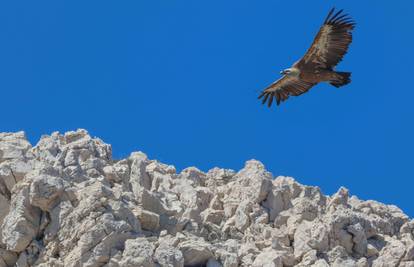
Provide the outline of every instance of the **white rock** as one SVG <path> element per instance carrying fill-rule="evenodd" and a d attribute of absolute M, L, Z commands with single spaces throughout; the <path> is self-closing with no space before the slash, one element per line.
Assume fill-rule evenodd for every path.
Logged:
<path fill-rule="evenodd" d="M 219 195 L 215 195 L 212 199 L 209 205 L 209 208 L 216 210 L 223 210 L 223 204 L 221 200 L 221 196 Z"/>
<path fill-rule="evenodd" d="M 368 257 L 370 257 L 378 255 L 378 251 L 372 244 L 368 244 L 367 246 L 367 250 L 366 255 Z"/>
<path fill-rule="evenodd" d="M 10 192 L 6 193 L 2 192 L 1 181 L 0 179 L 0 226 L 3 224 L 3 221 L 6 216 L 9 212 L 10 202 L 11 193 Z M 2 244 L 1 238 L 2 234 L 2 227 L 0 227 L 0 245 Z"/>
<path fill-rule="evenodd" d="M 330 267 L 328 263 L 323 259 L 321 259 L 317 260 L 313 265 L 310 266 L 315 267 Z"/>
<path fill-rule="evenodd" d="M 367 259 L 365 258 L 361 258 L 356 262 L 356 266 L 359 267 L 369 267 L 369 264 Z"/>
<path fill-rule="evenodd" d="M 183 255 L 184 259 L 184 264 L 189 266 L 194 265 L 199 265 L 206 264 L 208 260 L 209 259 L 213 257 L 213 255 L 210 249 L 210 245 L 208 243 L 198 240 L 189 240 L 183 242 L 179 244 L 179 248 L 181 251 Z"/>
<path fill-rule="evenodd" d="M 268 251 L 264 251 L 257 256 L 254 261 L 252 266 L 255 267 L 283 267 L 283 260 L 282 255 L 281 253 L 274 250 L 266 250 Z"/>
<path fill-rule="evenodd" d="M 205 186 L 206 178 L 206 174 L 205 174 L 195 167 L 189 167 L 185 169 L 179 174 L 178 179 L 183 179 L 189 181 L 192 186 Z"/>
<path fill-rule="evenodd" d="M 354 266 L 358 267 L 379 266 L 399 266 L 413 267 L 414 251 L 414 221 L 395 206 L 372 201 L 364 201 L 350 195 L 347 189 L 341 188 L 332 197 L 326 197 L 318 187 L 301 185 L 292 178 L 279 176 L 275 180 L 257 160 L 247 161 L 245 167 L 237 173 L 231 170 L 215 168 L 205 173 L 194 167 L 188 168 L 177 174 L 175 167 L 150 159 L 142 152 L 134 152 L 126 159 L 112 160 L 111 147 L 98 138 L 92 138 L 87 131 L 81 129 L 63 134 L 56 132 L 42 138 L 33 148 L 22 132 L 0 134 L 0 266 L 54 266 L 58 267 L 97 266 L 113 267 L 130 266 L 222 266 L 227 267 L 246 266 Z"/>
<path fill-rule="evenodd" d="M 405 253 L 406 249 L 403 243 L 390 237 L 386 237 L 385 240 L 387 244 L 379 253 L 379 254 L 378 258 L 374 260 L 372 265 L 373 267 L 390 266 L 397 266 L 399 262 L 400 262 Z"/>
<path fill-rule="evenodd" d="M 157 214 L 162 214 L 166 213 L 167 209 L 165 205 L 157 193 L 153 192 L 150 191 L 141 187 L 139 187 L 138 191 L 134 192 L 137 198 L 138 202 L 143 209 L 153 212 Z"/>
<path fill-rule="evenodd" d="M 248 227 L 250 223 L 250 219 L 248 215 L 250 212 L 252 208 L 250 202 L 246 201 L 243 201 L 238 207 L 236 210 L 235 215 L 235 226 L 238 230 L 242 232 Z"/>
<path fill-rule="evenodd" d="M 183 255 L 180 250 L 167 244 L 161 243 L 158 247 L 155 252 L 154 257 L 157 263 L 162 267 L 183 267 L 184 265 L 184 259 Z"/>
<path fill-rule="evenodd" d="M 254 203 L 259 203 L 264 200 L 265 200 L 268 194 L 272 187 L 272 177 L 270 173 L 266 171 L 263 164 L 258 161 L 254 160 L 246 161 L 245 167 L 232 178 L 235 179 L 234 183 L 229 183 L 229 194 L 226 200 L 249 200 Z"/>
<path fill-rule="evenodd" d="M 288 209 L 292 207 L 292 200 L 300 196 L 302 191 L 303 193 L 304 187 L 296 182 L 293 178 L 280 176 L 273 180 L 273 190 L 269 194 L 263 204 L 269 211 L 270 221 L 274 221 L 277 216 L 283 211 Z"/>
<path fill-rule="evenodd" d="M 202 218 L 204 223 L 209 222 L 219 225 L 221 224 L 221 223 L 224 219 L 224 211 L 222 210 L 216 210 L 208 208 L 201 213 Z"/>
<path fill-rule="evenodd" d="M 317 254 L 317 250 L 310 250 L 304 254 L 300 263 L 299 266 L 310 266 L 315 263 L 318 259 Z"/>
<path fill-rule="evenodd" d="M 405 238 L 402 240 L 406 248 L 406 252 L 404 256 L 404 261 L 413 261 L 414 259 L 414 241 L 411 235 L 408 235 L 407 238 Z"/>
<path fill-rule="evenodd" d="M 322 221 L 316 223 L 312 223 L 307 221 L 305 221 L 300 224 L 295 232 L 294 237 L 294 253 L 296 258 L 299 259 L 305 254 L 314 249 L 322 252 L 328 250 L 329 241 L 328 237 L 329 229 L 324 225 Z"/>
<path fill-rule="evenodd" d="M 27 140 L 24 132 L 20 132 L 12 133 L 0 133 L 0 163 L 7 160 L 18 159 L 25 157 L 27 152 L 31 147 L 30 143 Z"/>
<path fill-rule="evenodd" d="M 206 175 L 206 185 L 211 188 L 216 188 L 220 186 L 222 186 L 233 180 L 235 173 L 233 170 L 229 169 L 221 169 L 216 167 L 214 168 L 209 170 Z"/>
<path fill-rule="evenodd" d="M 344 205 L 345 207 L 348 203 L 349 194 L 349 190 L 343 187 L 341 187 L 331 198 L 328 206 L 331 207 L 335 207 L 339 205 Z"/>
<path fill-rule="evenodd" d="M 233 253 L 226 253 L 222 255 L 221 254 L 220 258 L 223 263 L 223 267 L 238 267 L 239 265 L 239 260 L 237 256 L 237 254 Z"/>
<path fill-rule="evenodd" d="M 130 158 L 131 162 L 130 182 L 132 190 L 137 196 L 141 186 L 142 187 L 146 189 L 149 190 L 151 189 L 151 184 L 152 182 L 150 177 L 146 171 L 146 168 L 149 163 L 145 154 L 141 153 L 136 153 Z"/>
<path fill-rule="evenodd" d="M 134 267 L 138 266 L 147 267 L 152 267 L 156 266 L 152 258 L 153 253 L 155 247 L 144 238 L 137 238 L 135 239 L 130 239 L 126 240 L 125 245 L 125 250 L 123 251 L 122 258 L 120 262 L 120 266 L 129 267 Z"/>
<path fill-rule="evenodd" d="M 353 249 L 358 255 L 365 255 L 367 251 L 367 244 L 368 246 L 367 240 L 364 229 L 360 223 L 359 223 L 352 225 L 348 226 L 347 230 L 353 237 L 352 239 L 354 244 Z"/>
<path fill-rule="evenodd" d="M 159 225 L 160 221 L 159 215 L 153 212 L 142 209 L 136 209 L 134 212 L 139 220 L 141 224 L 141 225 L 144 230 L 155 231 L 159 228 L 160 224 Z"/>
<path fill-rule="evenodd" d="M 202 220 L 201 216 L 201 212 L 208 208 L 208 206 L 211 200 L 213 195 L 212 191 L 205 187 L 199 187 L 194 190 L 185 190 L 181 193 L 180 198 L 181 202 L 187 207 L 182 216 L 184 218 L 193 220 L 197 222 L 201 222 Z"/>
<path fill-rule="evenodd" d="M 45 211 L 49 211 L 58 200 L 59 197 L 63 194 L 65 186 L 64 180 L 60 178 L 36 173 L 32 174 L 33 178 L 30 187 L 30 203 L 34 206 L 38 207 Z"/>
<path fill-rule="evenodd" d="M 20 252 L 24 250 L 36 236 L 38 232 L 41 213 L 39 209 L 30 205 L 29 194 L 29 185 L 25 183 L 19 183 L 11 200 L 10 211 L 4 219 L 2 227 L 2 241 L 6 246 L 7 249 L 14 252 Z"/>

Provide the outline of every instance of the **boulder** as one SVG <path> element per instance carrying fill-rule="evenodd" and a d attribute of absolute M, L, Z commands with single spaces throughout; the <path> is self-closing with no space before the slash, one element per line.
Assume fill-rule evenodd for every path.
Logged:
<path fill-rule="evenodd" d="M 193 266 L 206 264 L 209 259 L 213 257 L 213 254 L 210 249 L 210 245 L 207 243 L 203 241 L 199 240 L 187 240 L 179 244 L 179 248 L 184 258 L 184 265 L 189 266 Z"/>
<path fill-rule="evenodd" d="M 182 252 L 178 249 L 168 244 L 162 243 L 160 243 L 155 252 L 154 257 L 155 261 L 162 267 L 183 267 L 184 265 L 184 258 Z"/>
<path fill-rule="evenodd" d="M 14 190 L 15 194 L 13 194 L 11 201 L 9 212 L 3 220 L 2 229 L 2 241 L 6 246 L 7 250 L 14 252 L 22 252 L 38 234 L 40 224 L 41 212 L 39 208 L 35 207 L 30 204 L 29 189 L 30 185 L 27 183 L 19 183 Z"/>
<path fill-rule="evenodd" d="M 122 258 L 119 263 L 120 266 L 127 267 L 134 267 L 138 266 L 147 267 L 154 267 L 156 266 L 152 258 L 153 253 L 155 248 L 154 245 L 149 242 L 144 238 L 137 238 L 135 239 L 130 239 L 126 240 L 125 244 L 125 248 L 122 254 Z"/>

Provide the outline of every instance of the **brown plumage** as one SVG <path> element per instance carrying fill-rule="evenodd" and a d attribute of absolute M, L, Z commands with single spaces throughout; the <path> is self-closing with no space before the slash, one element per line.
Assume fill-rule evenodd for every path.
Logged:
<path fill-rule="evenodd" d="M 311 46 L 303 57 L 290 68 L 280 72 L 285 75 L 273 83 L 263 91 L 258 98 L 263 98 L 262 103 L 267 103 L 270 108 L 275 97 L 277 105 L 289 98 L 290 95 L 297 96 L 306 92 L 315 85 L 320 82 L 327 82 L 336 87 L 342 86 L 350 82 L 350 72 L 337 72 L 333 69 L 342 59 L 347 52 L 349 46 L 352 41 L 352 31 L 355 26 L 355 22 L 346 14 L 342 14 L 343 10 L 335 12 L 334 7 L 329 13 L 314 40 Z"/>

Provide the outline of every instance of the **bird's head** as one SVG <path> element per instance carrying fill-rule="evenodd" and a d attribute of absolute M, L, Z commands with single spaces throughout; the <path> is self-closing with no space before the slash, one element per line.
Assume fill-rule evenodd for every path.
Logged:
<path fill-rule="evenodd" d="M 285 75 L 293 76 L 294 75 L 298 75 L 299 73 L 298 69 L 294 68 L 289 68 L 282 70 L 280 73 L 280 74 Z"/>

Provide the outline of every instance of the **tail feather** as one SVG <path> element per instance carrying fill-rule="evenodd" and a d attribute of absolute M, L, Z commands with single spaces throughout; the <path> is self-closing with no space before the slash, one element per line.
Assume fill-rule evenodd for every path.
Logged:
<path fill-rule="evenodd" d="M 351 73 L 349 72 L 335 72 L 335 77 L 329 83 L 334 86 L 336 87 L 340 87 L 345 85 L 351 82 L 350 75 L 351 77 Z"/>

